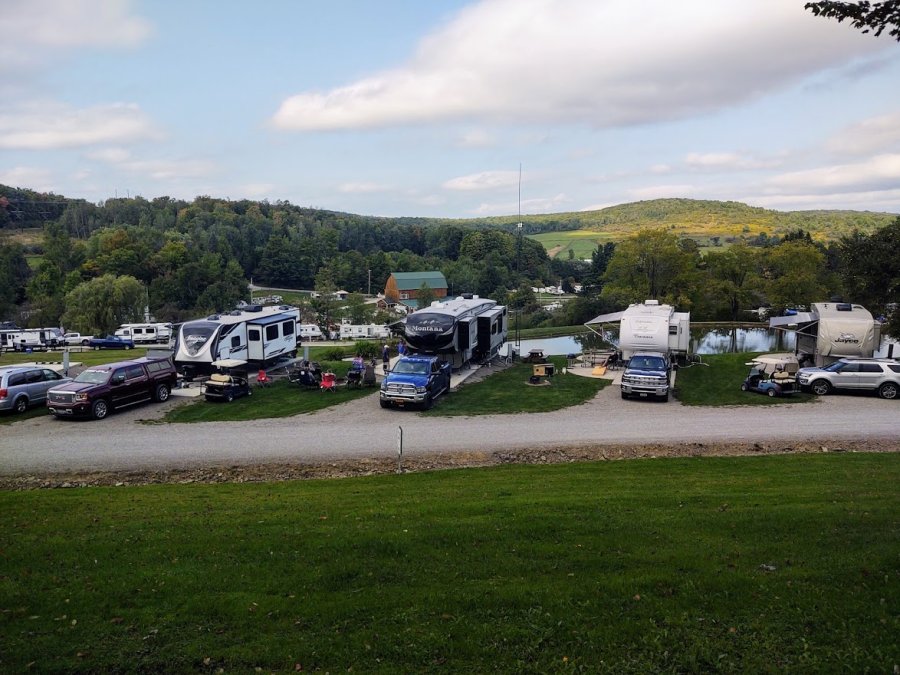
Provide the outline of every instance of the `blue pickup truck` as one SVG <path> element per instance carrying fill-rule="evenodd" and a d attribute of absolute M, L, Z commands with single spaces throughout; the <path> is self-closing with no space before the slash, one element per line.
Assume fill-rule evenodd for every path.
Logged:
<path fill-rule="evenodd" d="M 382 382 L 380 392 L 380 404 L 383 409 L 395 406 L 417 405 L 425 409 L 431 409 L 435 398 L 449 391 L 450 385 L 451 368 L 450 364 L 437 356 L 425 355 L 413 355 L 400 358 Z"/>

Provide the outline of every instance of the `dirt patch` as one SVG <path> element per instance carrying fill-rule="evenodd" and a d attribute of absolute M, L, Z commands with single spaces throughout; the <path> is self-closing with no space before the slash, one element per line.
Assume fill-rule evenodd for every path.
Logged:
<path fill-rule="evenodd" d="M 404 459 L 400 467 L 395 459 L 365 459 L 287 464 L 239 465 L 160 471 L 65 473 L 0 477 L 0 490 L 20 490 L 104 486 L 128 486 L 158 484 L 205 484 L 283 481 L 338 478 L 406 473 L 462 468 L 485 467 L 507 464 L 553 464 L 594 461 L 611 461 L 673 457 L 744 456 L 857 452 L 900 452 L 900 440 L 868 439 L 867 440 L 806 443 L 712 443 L 540 447 L 492 452 L 475 451 Z"/>

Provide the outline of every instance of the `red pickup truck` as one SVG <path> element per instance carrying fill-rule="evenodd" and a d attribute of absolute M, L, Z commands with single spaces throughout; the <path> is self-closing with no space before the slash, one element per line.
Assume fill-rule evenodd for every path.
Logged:
<path fill-rule="evenodd" d="M 51 389 L 47 396 L 47 406 L 50 413 L 57 417 L 89 416 L 99 420 L 105 418 L 111 410 L 153 400 L 160 402 L 167 400 L 177 380 L 177 373 L 170 358 L 155 358 L 145 357 L 136 359 L 89 367 L 67 384 Z"/>

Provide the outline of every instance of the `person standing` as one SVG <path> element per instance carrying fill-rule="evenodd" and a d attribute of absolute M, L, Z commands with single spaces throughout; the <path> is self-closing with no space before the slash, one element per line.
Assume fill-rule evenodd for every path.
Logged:
<path fill-rule="evenodd" d="M 405 356 L 406 352 L 406 347 L 405 342 L 401 339 L 398 344 L 397 351 L 398 349 L 398 356 L 402 357 Z"/>
<path fill-rule="evenodd" d="M 390 350 L 389 346 L 386 342 L 383 346 L 382 353 L 383 370 L 385 374 L 388 372 L 390 363 Z"/>

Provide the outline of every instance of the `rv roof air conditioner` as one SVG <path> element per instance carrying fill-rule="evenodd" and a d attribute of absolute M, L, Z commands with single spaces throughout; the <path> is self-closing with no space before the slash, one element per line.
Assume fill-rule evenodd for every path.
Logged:
<path fill-rule="evenodd" d="M 207 317 L 207 320 L 214 321 L 221 319 L 219 318 L 221 317 L 217 314 L 214 314 Z"/>
<path fill-rule="evenodd" d="M 841 303 L 837 304 L 835 309 L 838 311 L 852 311 L 853 308 L 852 304 L 848 303 Z"/>
<path fill-rule="evenodd" d="M 647 305 L 654 305 L 658 306 L 660 304 L 658 300 L 654 299 L 647 299 L 644 304 Z"/>

